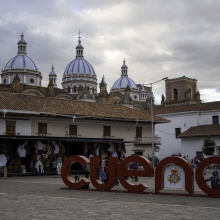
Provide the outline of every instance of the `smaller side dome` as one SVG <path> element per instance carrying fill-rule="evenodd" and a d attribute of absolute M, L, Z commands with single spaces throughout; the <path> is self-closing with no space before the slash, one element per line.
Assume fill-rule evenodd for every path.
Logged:
<path fill-rule="evenodd" d="M 4 68 L 4 70 L 11 69 L 26 69 L 38 71 L 38 69 L 37 67 L 31 58 L 28 56 L 27 55 L 26 48 L 27 50 L 27 44 L 25 40 L 24 41 L 24 36 L 22 32 L 21 37 L 21 39 L 19 40 L 17 44 L 18 44 L 18 50 L 17 55 L 10 59 L 7 63 Z"/>
<path fill-rule="evenodd" d="M 10 59 L 7 63 L 4 68 L 4 70 L 9 69 L 24 69 L 24 68 L 32 70 L 36 70 L 36 71 L 38 70 L 37 67 L 31 58 L 26 55 L 16 55 L 16 56 Z"/>
<path fill-rule="evenodd" d="M 144 86 L 144 83 L 141 90 L 141 92 L 146 92 L 146 90 Z"/>
<path fill-rule="evenodd" d="M 111 90 L 116 89 L 123 89 L 121 88 L 125 89 L 128 85 L 131 89 L 133 88 L 137 89 L 137 87 L 135 83 L 131 78 L 122 76 L 123 77 L 121 77 L 117 80 L 116 81 L 112 87 Z"/>
<path fill-rule="evenodd" d="M 124 63 L 126 62 L 124 58 L 123 64 L 121 68 L 121 76 L 120 78 L 116 80 L 111 89 L 112 90 L 125 89 L 128 85 L 130 88 L 131 89 L 137 89 L 136 83 L 130 78 L 128 76 L 128 68 L 126 64 Z"/>
<path fill-rule="evenodd" d="M 54 71 L 54 66 L 52 65 L 51 70 L 52 71 L 48 74 L 51 75 L 57 76 L 57 75 Z"/>

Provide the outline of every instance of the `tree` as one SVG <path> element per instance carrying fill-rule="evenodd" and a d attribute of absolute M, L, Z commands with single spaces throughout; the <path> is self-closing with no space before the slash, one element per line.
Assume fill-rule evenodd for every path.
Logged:
<path fill-rule="evenodd" d="M 203 147 L 202 148 L 203 151 L 205 155 L 213 155 L 215 150 L 216 143 L 215 140 L 214 140 L 209 137 L 205 138 Z"/>

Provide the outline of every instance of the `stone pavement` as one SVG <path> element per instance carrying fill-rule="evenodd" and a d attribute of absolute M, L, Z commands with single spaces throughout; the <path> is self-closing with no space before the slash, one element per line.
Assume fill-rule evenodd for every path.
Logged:
<path fill-rule="evenodd" d="M 60 190 L 65 186 L 60 176 L 25 176 L 21 177 L 0 178 L 0 219 L 9 220 L 27 220 L 51 219 L 55 220 L 60 219 L 85 219 L 89 220 L 100 219 L 100 220 L 107 219 L 139 219 L 137 220 L 148 219 L 180 220 L 193 219 L 220 219 L 220 198 L 180 196 L 145 194 L 140 194 L 113 192 L 87 191 L 85 190 Z M 140 178 L 138 182 L 145 182 L 150 187 L 147 192 L 154 192 L 154 178 Z M 122 186 L 115 186 L 112 190 L 121 190 L 125 191 Z M 195 183 L 195 191 L 198 195 L 202 193 Z M 93 185 L 89 187 L 93 190 Z"/>

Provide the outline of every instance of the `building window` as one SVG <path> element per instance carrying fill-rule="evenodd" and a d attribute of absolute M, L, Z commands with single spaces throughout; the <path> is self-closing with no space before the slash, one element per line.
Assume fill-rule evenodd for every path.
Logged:
<path fill-rule="evenodd" d="M 34 83 L 34 79 L 32 77 L 30 80 L 31 85 L 32 84 Z"/>
<path fill-rule="evenodd" d="M 6 121 L 6 135 L 15 135 L 16 127 L 16 122 L 14 121 Z"/>
<path fill-rule="evenodd" d="M 178 100 L 178 90 L 176 89 L 174 89 L 174 100 Z"/>
<path fill-rule="evenodd" d="M 175 128 L 175 134 L 177 140 L 179 134 L 181 134 L 181 128 Z"/>
<path fill-rule="evenodd" d="M 76 93 L 76 86 L 74 86 L 74 87 L 73 90 L 74 88 L 74 93 Z"/>
<path fill-rule="evenodd" d="M 134 99 L 137 99 L 137 96 L 135 94 Z"/>
<path fill-rule="evenodd" d="M 77 125 L 69 125 L 69 135 L 77 135 Z"/>
<path fill-rule="evenodd" d="M 190 100 L 192 96 L 192 92 L 190 88 L 189 90 L 190 96 Z"/>
<path fill-rule="evenodd" d="M 219 116 L 212 116 L 213 125 L 214 124 L 219 124 Z"/>
<path fill-rule="evenodd" d="M 38 134 L 47 134 L 47 123 L 38 123 Z"/>
<path fill-rule="evenodd" d="M 109 126 L 104 126 L 103 131 L 103 136 L 106 137 L 111 137 L 111 127 Z"/>
<path fill-rule="evenodd" d="M 70 87 L 68 87 L 67 92 L 70 93 Z"/>
<path fill-rule="evenodd" d="M 5 85 L 7 81 L 6 80 L 5 78 L 3 81 Z"/>
<path fill-rule="evenodd" d="M 137 138 L 141 138 L 142 136 L 142 127 L 136 127 L 136 136 Z"/>

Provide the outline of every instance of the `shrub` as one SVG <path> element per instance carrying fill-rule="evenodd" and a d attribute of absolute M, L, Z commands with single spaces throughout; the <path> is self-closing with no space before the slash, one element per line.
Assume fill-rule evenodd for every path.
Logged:
<path fill-rule="evenodd" d="M 202 148 L 203 151 L 205 155 L 213 155 L 215 150 L 216 142 L 212 139 L 210 137 L 206 137 L 208 138 L 205 138 L 203 147 Z"/>

